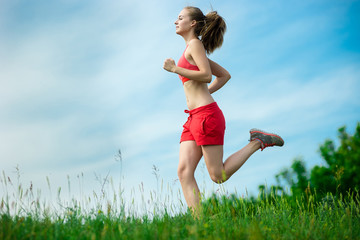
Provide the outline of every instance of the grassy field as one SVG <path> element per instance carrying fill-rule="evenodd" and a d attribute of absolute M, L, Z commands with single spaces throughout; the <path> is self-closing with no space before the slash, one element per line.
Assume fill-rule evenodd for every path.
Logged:
<path fill-rule="evenodd" d="M 198 217 L 194 218 L 190 211 L 186 211 L 181 201 L 172 201 L 182 194 L 175 196 L 170 186 L 165 188 L 162 181 L 157 190 L 150 193 L 151 199 L 144 199 L 144 190 L 141 185 L 138 190 L 141 194 L 140 206 L 135 206 L 135 201 L 126 202 L 122 196 L 123 190 L 120 183 L 118 188 L 113 187 L 112 181 L 103 181 L 101 190 L 91 196 L 83 196 L 79 199 L 73 198 L 69 201 L 61 199 L 62 191 L 59 187 L 51 202 L 42 197 L 39 190 L 35 191 L 32 182 L 29 188 L 23 189 L 18 170 L 17 181 L 12 181 L 4 172 L 0 180 L 4 194 L 0 199 L 0 240 L 5 239 L 327 239 L 360 239 L 360 193 L 355 193 L 337 197 L 330 195 L 319 200 L 316 194 L 308 192 L 302 196 L 296 198 L 284 195 L 280 196 L 264 189 L 268 194 L 261 193 L 256 197 L 242 197 L 227 194 L 226 191 L 218 191 L 216 195 L 205 199 Z M 51 184 L 47 177 L 48 188 L 51 193 Z M 160 178 L 154 168 L 156 179 L 160 182 Z M 68 188 L 70 197 L 70 180 L 68 176 Z M 79 177 L 79 183 L 83 182 Z"/>
<path fill-rule="evenodd" d="M 47 210 L 38 211 L 42 206 L 35 204 L 31 212 L 23 209 L 14 215 L 8 212 L 10 207 L 3 197 L 1 204 L 0 231 L 0 239 L 360 239 L 360 216 L 359 195 L 336 198 L 331 196 L 319 202 L 315 202 L 313 196 L 302 197 L 297 199 L 293 199 L 285 196 L 277 197 L 269 195 L 260 199 L 244 199 L 232 195 L 228 197 L 218 197 L 214 196 L 205 200 L 202 206 L 202 213 L 198 218 L 194 218 L 190 212 L 180 213 L 171 216 L 165 210 L 160 214 L 155 214 L 150 217 L 145 215 L 140 217 L 126 216 L 121 209 L 114 209 L 108 204 L 106 213 L 100 210 L 86 211 L 76 206 L 65 208 L 63 212 L 51 213 Z"/>

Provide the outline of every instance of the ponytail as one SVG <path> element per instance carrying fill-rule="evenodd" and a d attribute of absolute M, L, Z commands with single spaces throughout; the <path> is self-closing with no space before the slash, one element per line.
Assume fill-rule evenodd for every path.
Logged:
<path fill-rule="evenodd" d="M 208 54 L 212 53 L 215 49 L 221 47 L 223 42 L 224 34 L 226 30 L 226 24 L 223 18 L 219 15 L 218 15 L 216 11 L 213 11 L 208 13 L 205 17 L 205 24 L 201 32 L 201 39 Z"/>
<path fill-rule="evenodd" d="M 184 8 L 189 10 L 189 14 L 192 19 L 197 21 L 195 28 L 195 34 L 199 37 L 202 42 L 207 53 L 210 54 L 217 48 L 221 47 L 226 29 L 226 24 L 223 18 L 215 11 L 210 12 L 205 16 L 199 8 L 189 6 Z"/>

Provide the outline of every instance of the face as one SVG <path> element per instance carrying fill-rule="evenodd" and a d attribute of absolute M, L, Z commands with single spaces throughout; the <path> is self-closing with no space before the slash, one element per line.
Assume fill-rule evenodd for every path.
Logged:
<path fill-rule="evenodd" d="M 193 20 L 191 20 L 187 9 L 183 9 L 179 14 L 179 15 L 176 21 L 175 20 L 176 29 L 176 33 L 180 35 L 189 31 L 192 29 L 196 22 Z"/>

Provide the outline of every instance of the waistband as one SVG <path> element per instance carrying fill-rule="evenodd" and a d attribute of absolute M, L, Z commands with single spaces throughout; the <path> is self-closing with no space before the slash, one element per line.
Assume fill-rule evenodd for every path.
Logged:
<path fill-rule="evenodd" d="M 219 108 L 216 102 L 214 102 L 209 104 L 190 110 L 184 110 L 184 112 L 190 114 L 188 115 L 192 115 L 205 111 L 210 110 L 219 109 Z"/>

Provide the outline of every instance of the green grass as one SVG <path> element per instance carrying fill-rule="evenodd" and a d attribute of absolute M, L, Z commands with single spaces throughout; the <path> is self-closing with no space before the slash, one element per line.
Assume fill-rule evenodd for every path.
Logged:
<path fill-rule="evenodd" d="M 265 199 L 253 201 L 232 196 L 228 198 L 224 197 L 220 198 L 215 196 L 204 201 L 202 212 L 199 217 L 194 219 L 190 212 L 182 213 L 171 216 L 165 212 L 161 215 L 134 217 L 112 212 L 104 213 L 100 211 L 92 213 L 82 214 L 82 209 L 74 209 L 61 216 L 36 215 L 32 214 L 21 216 L 11 216 L 5 213 L 1 213 L 0 226 L 0 239 L 235 239 L 360 239 L 360 217 L 359 196 L 337 199 L 331 196 L 327 201 L 318 203 L 302 198 L 296 200 L 286 197 L 273 197 L 269 196 Z"/>
<path fill-rule="evenodd" d="M 41 200 L 41 196 L 34 193 L 32 186 L 24 191 L 19 183 L 15 187 L 10 179 L 3 174 L 2 183 L 6 193 L 0 200 L 0 239 L 166 239 L 330 239 L 360 239 L 360 198 L 359 193 L 349 194 L 345 196 L 336 196 L 329 195 L 321 200 L 316 200 L 316 194 L 309 194 L 297 197 L 260 194 L 258 198 L 249 197 L 243 198 L 233 195 L 215 195 L 204 200 L 202 204 L 201 212 L 196 219 L 189 211 L 174 211 L 175 205 L 163 205 L 165 198 L 171 203 L 169 189 L 164 189 L 162 183 L 157 191 L 152 193 L 153 208 L 145 211 L 145 215 L 125 210 L 131 208 L 133 203 L 126 203 L 121 197 L 121 188 L 112 195 L 101 190 L 101 194 L 86 197 L 79 201 L 73 200 L 69 202 L 60 200 L 61 188 L 57 193 L 57 204 L 49 204 Z M 13 189 L 12 195 L 9 189 Z M 47 179 L 50 188 L 50 183 Z"/>

